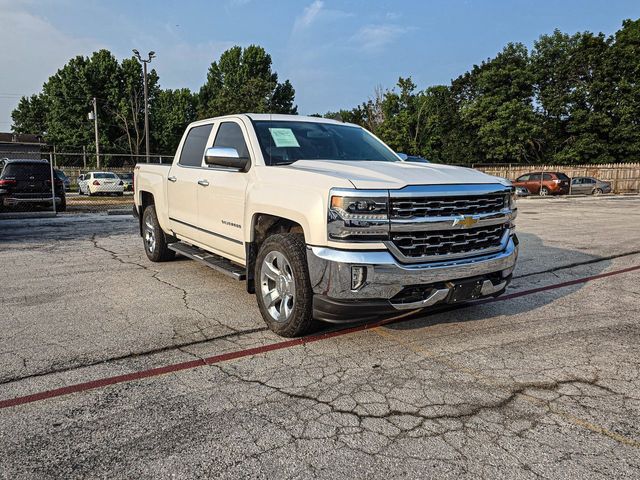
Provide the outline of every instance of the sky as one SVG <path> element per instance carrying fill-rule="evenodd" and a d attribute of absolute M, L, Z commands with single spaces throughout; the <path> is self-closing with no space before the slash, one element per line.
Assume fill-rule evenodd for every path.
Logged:
<path fill-rule="evenodd" d="M 0 0 L 0 131 L 10 131 L 11 113 L 21 96 L 39 92 L 43 83 L 73 56 L 90 54 L 100 48 L 108 48 L 120 59 L 130 56 L 133 47 L 141 52 L 155 51 L 157 55 L 151 66 L 158 71 L 161 87 L 198 89 L 204 83 L 209 65 L 226 49 L 234 45 L 260 44 L 270 53 L 280 80 L 289 79 L 296 90 L 296 103 L 301 114 L 322 113 L 355 106 L 371 97 L 376 87 L 392 88 L 400 76 L 411 76 L 420 89 L 449 82 L 472 67 L 497 53 L 509 42 L 522 42 L 530 48 L 539 36 L 557 29 L 569 33 L 584 31 L 615 33 L 625 18 L 640 18 L 640 0 L 260 0 L 156 1 L 144 0 Z"/>

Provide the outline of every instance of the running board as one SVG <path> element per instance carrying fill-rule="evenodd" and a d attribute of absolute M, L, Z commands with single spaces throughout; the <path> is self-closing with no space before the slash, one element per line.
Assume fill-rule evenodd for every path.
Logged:
<path fill-rule="evenodd" d="M 192 246 L 182 242 L 176 242 L 167 245 L 168 248 L 186 257 L 197 261 L 219 272 L 227 275 L 239 281 L 246 280 L 246 275 L 245 268 L 230 261 L 218 255 L 213 254 L 197 247 Z"/>

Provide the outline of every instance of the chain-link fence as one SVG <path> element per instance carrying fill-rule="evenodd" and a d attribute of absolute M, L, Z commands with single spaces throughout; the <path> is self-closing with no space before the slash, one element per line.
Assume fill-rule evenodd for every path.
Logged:
<path fill-rule="evenodd" d="M 136 155 L 117 153 L 106 153 L 99 156 L 82 152 L 21 152 L 2 151 L 0 155 L 0 217 L 30 214 L 36 212 L 45 214 L 72 213 L 130 213 L 133 205 L 133 171 L 136 163 L 171 163 L 174 157 L 159 155 Z"/>

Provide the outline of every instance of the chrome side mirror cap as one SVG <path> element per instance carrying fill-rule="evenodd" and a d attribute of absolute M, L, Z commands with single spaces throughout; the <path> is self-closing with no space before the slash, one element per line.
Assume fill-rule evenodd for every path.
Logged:
<path fill-rule="evenodd" d="M 211 147 L 206 149 L 205 156 L 205 164 L 213 166 L 220 166 L 224 167 L 235 168 L 241 171 L 245 171 L 249 165 L 250 161 L 249 157 L 241 157 L 235 148 L 229 147 Z"/>

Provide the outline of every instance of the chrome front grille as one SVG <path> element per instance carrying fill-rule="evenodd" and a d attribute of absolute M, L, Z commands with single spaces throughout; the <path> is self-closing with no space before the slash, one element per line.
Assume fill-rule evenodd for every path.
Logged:
<path fill-rule="evenodd" d="M 500 184 L 484 184 L 409 186 L 397 191 L 389 191 L 389 207 L 390 227 L 389 240 L 384 243 L 401 263 L 415 263 L 434 262 L 493 254 L 506 248 L 516 213 L 512 208 L 510 198 L 512 187 Z"/>
<path fill-rule="evenodd" d="M 445 217 L 457 215 L 471 215 L 501 211 L 507 204 L 507 196 L 503 193 L 499 194 L 466 196 L 420 197 L 406 197 L 390 198 L 390 212 L 392 218 L 404 219 L 418 217 Z"/>
<path fill-rule="evenodd" d="M 503 224 L 459 230 L 450 230 L 406 232 L 391 233 L 391 241 L 396 248 L 405 258 L 427 258 L 432 261 L 441 258 L 449 258 L 463 256 L 471 256 L 501 249 L 503 245 L 504 237 L 508 230 L 508 226 Z"/>

